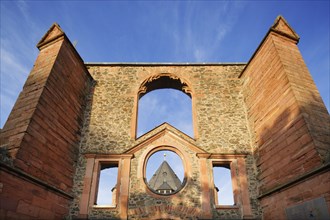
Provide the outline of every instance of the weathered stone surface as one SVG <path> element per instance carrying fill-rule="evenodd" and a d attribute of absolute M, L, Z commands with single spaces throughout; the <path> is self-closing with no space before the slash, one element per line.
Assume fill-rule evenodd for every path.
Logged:
<path fill-rule="evenodd" d="M 82 148 L 82 152 L 114 153 L 120 153 L 135 145 L 140 139 L 136 141 L 129 136 L 132 128 L 132 115 L 136 113 L 134 101 L 138 94 L 138 90 L 143 80 L 151 76 L 163 73 L 170 73 L 176 76 L 181 77 L 190 83 L 194 92 L 193 99 L 195 99 L 196 123 L 196 129 L 200 137 L 196 139 L 196 144 L 201 147 L 212 152 L 232 153 L 233 152 L 250 152 L 249 137 L 246 124 L 243 99 L 241 88 L 242 83 L 238 76 L 244 67 L 244 65 L 229 65 L 205 66 L 201 67 L 193 66 L 159 66 L 155 67 L 151 66 L 114 66 L 88 66 L 90 72 L 96 82 L 92 103 L 92 108 L 89 117 L 87 127 L 84 131 Z"/>
<path fill-rule="evenodd" d="M 196 134 L 194 140 L 170 126 L 166 127 L 183 139 L 209 153 L 226 154 L 251 153 L 249 132 L 247 127 L 242 90 L 242 81 L 238 77 L 245 65 L 240 64 L 220 65 L 214 65 L 193 66 L 187 65 L 152 66 L 142 65 L 87 65 L 88 68 L 96 83 L 85 113 L 85 123 L 83 131 L 80 152 L 80 157 L 75 178 L 75 199 L 72 207 L 78 207 L 79 199 L 82 189 L 82 183 L 85 171 L 84 154 L 88 153 L 109 154 L 121 154 L 146 141 L 162 130 L 165 126 L 160 126 L 137 139 L 131 137 L 132 124 L 137 123 L 132 121 L 137 107 L 135 101 L 138 96 L 139 89 L 144 80 L 158 74 L 169 73 L 182 79 L 189 84 L 193 101 L 193 107 L 196 112 L 194 120 Z M 188 150 L 186 146 L 174 141 L 171 146 L 175 147 L 189 155 L 191 165 L 189 181 L 181 191 L 172 197 L 160 197 L 147 192 L 143 178 L 139 177 L 142 168 L 138 164 L 143 156 L 143 151 L 152 145 L 164 145 L 167 140 L 158 140 L 157 144 L 152 142 L 148 144 L 140 151 L 134 153 L 134 157 L 131 161 L 129 197 L 128 207 L 129 211 L 129 218 L 143 218 L 146 211 L 139 213 L 133 210 L 150 207 L 161 207 L 165 206 L 176 207 L 182 206 L 189 207 L 201 207 L 201 179 L 198 159 L 195 152 Z M 256 217 L 260 215 L 255 191 L 257 186 L 253 162 L 250 156 L 250 161 L 247 165 L 249 174 L 249 187 L 253 209 L 253 213 Z M 214 217 L 237 218 L 242 215 L 240 209 L 227 210 L 223 209 L 214 210 Z M 98 212 L 94 210 L 88 215 L 93 218 L 98 216 Z M 78 210 L 72 210 L 72 216 L 78 216 Z M 172 216 L 183 216 L 173 211 Z M 208 168 L 212 173 L 212 167 L 210 163 Z M 192 217 L 187 212 L 184 217 Z"/>

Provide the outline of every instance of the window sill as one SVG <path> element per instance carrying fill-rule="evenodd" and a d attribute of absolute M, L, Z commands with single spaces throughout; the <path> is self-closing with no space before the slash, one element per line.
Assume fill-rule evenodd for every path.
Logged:
<path fill-rule="evenodd" d="M 216 209 L 228 209 L 226 210 L 230 209 L 232 210 L 235 209 L 239 209 L 239 206 L 235 205 L 216 205 Z"/>

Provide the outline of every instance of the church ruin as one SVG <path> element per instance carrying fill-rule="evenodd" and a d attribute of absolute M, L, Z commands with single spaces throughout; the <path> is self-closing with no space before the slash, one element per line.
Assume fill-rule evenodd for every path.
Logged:
<path fill-rule="evenodd" d="M 330 158 L 330 118 L 325 106 L 297 47 L 299 37 L 282 16 L 278 16 L 248 63 L 85 63 L 60 27 L 54 23 L 37 45 L 40 51 L 32 70 L 1 132 L 1 206 L 0 219 L 9 219 L 211 219 L 302 219 L 312 215 L 317 219 L 328 219 L 330 210 L 329 164 Z M 170 88 L 179 90 L 191 97 L 194 134 L 192 138 L 166 122 L 137 138 L 137 109 L 139 100 L 145 93 L 161 88 Z M 165 160 L 152 179 L 146 182 L 146 165 L 149 158 L 155 153 L 164 150 L 174 152 L 182 159 L 184 171 L 184 181 L 179 181 Z M 216 166 L 227 169 L 231 176 L 234 205 L 218 205 L 213 170 Z M 105 168 L 116 168 L 118 172 L 112 192 L 112 205 L 97 205 L 97 200 L 100 171 Z"/>

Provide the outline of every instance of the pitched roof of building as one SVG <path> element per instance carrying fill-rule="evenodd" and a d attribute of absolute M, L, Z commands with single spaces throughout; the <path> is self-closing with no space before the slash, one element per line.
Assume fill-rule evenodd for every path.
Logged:
<path fill-rule="evenodd" d="M 177 191 L 181 186 L 181 182 L 169 164 L 164 160 L 160 166 L 152 177 L 149 182 L 149 187 L 155 191 L 160 190 L 170 190 Z"/>

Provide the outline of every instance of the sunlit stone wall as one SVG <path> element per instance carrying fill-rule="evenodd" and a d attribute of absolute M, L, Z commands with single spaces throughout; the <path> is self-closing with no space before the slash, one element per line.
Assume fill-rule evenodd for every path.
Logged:
<path fill-rule="evenodd" d="M 189 82 L 192 90 L 193 102 L 193 119 L 195 123 L 195 134 L 196 144 L 209 152 L 226 153 L 250 152 L 250 144 L 246 120 L 246 116 L 241 88 L 242 82 L 238 77 L 245 65 L 236 64 L 228 65 L 208 65 L 156 66 L 130 65 L 86 65 L 96 82 L 95 89 L 90 101 L 90 111 L 86 113 L 86 118 L 83 138 L 81 146 L 82 152 L 89 152 L 94 151 L 106 153 L 120 153 L 129 149 L 142 139 L 135 140 L 132 129 L 136 119 L 136 101 L 139 88 L 142 82 L 149 77 L 155 75 L 165 73 L 170 73 Z"/>
<path fill-rule="evenodd" d="M 250 154 L 251 150 L 249 132 L 247 126 L 246 115 L 241 88 L 243 82 L 238 77 L 245 66 L 244 64 L 188 65 L 140 65 L 119 64 L 115 65 L 97 64 L 87 64 L 87 68 L 95 81 L 94 90 L 90 96 L 85 115 L 85 121 L 80 149 L 80 156 L 75 177 L 75 199 L 71 207 L 71 216 L 78 216 L 80 198 L 83 188 L 83 180 L 85 173 L 85 160 L 83 154 L 89 153 L 110 154 L 120 154 L 125 152 L 156 134 L 163 128 L 158 128 L 136 139 L 135 134 L 138 97 L 139 88 L 144 81 L 150 77 L 160 74 L 172 74 L 188 84 L 192 99 L 194 134 L 192 138 L 176 131 L 172 131 L 182 138 L 209 153 L 232 154 Z M 191 161 L 190 179 L 185 188 L 174 196 L 162 198 L 148 194 L 144 187 L 145 183 L 139 174 L 142 168 L 138 164 L 143 150 L 136 152 L 131 162 L 128 213 L 128 218 L 147 218 L 149 213 L 156 207 L 169 211 L 175 216 L 186 217 L 196 217 L 200 215 L 201 199 L 201 186 L 200 167 L 196 153 L 177 144 L 178 150 L 185 151 Z M 256 198 L 256 180 L 253 161 L 250 156 L 247 160 L 248 185 L 250 192 L 253 214 L 259 217 L 259 210 Z M 213 217 L 241 218 L 241 209 L 213 209 Z M 99 218 L 105 216 L 118 217 L 118 212 L 104 209 L 97 210 L 93 209 L 89 214 L 90 217 Z M 183 211 L 184 207 L 197 207 L 193 210 Z M 212 170 L 211 163 L 208 168 Z"/>

